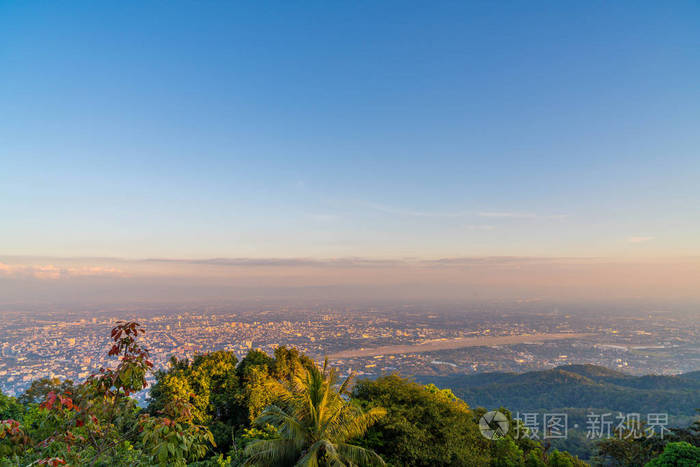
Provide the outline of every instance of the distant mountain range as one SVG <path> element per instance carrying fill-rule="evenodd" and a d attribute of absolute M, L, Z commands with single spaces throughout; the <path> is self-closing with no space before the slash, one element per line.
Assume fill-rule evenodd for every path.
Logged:
<path fill-rule="evenodd" d="M 636 376 L 594 365 L 567 365 L 548 370 L 527 372 L 522 374 L 508 373 L 489 373 L 422 378 L 443 387 L 450 387 L 455 394 L 473 407 L 482 406 L 489 408 L 504 406 L 514 411 L 550 410 L 560 408 L 599 409 L 625 413 L 636 412 L 642 413 L 663 412 L 678 416 L 692 416 L 696 408 L 700 408 L 700 371 L 671 376 L 652 375 Z"/>
<path fill-rule="evenodd" d="M 595 447 L 593 442 L 586 438 L 587 414 L 591 413 L 598 414 L 611 413 L 616 426 L 615 414 L 639 413 L 643 421 L 649 413 L 669 413 L 669 426 L 688 426 L 697 415 L 696 409 L 700 409 L 700 371 L 671 376 L 650 375 L 636 376 L 594 365 L 567 365 L 548 370 L 519 373 L 489 373 L 416 378 L 421 382 L 431 382 L 442 388 L 449 388 L 472 407 L 485 407 L 491 409 L 505 407 L 515 413 L 568 413 L 569 436 L 567 440 L 557 440 L 552 445 L 565 449 L 586 459 L 593 455 Z"/>

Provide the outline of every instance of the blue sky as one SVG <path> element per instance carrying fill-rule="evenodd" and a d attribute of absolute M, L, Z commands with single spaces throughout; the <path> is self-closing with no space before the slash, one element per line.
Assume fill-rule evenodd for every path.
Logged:
<path fill-rule="evenodd" d="M 493 255 L 593 257 L 700 256 L 700 5 L 696 2 L 99 2 L 4 2 L 0 7 L 0 254 L 17 256 L 157 258 L 256 257 L 406 257 L 427 258 Z"/>

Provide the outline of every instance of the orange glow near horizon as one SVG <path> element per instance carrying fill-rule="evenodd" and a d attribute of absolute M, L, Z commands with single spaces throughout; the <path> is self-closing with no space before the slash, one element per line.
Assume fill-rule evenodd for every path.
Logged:
<path fill-rule="evenodd" d="M 331 298 L 338 294 L 333 288 L 338 287 L 372 290 L 372 296 L 424 298 L 470 299 L 475 297 L 490 298 L 556 299 L 647 298 L 700 299 L 700 259 L 642 259 L 495 257 L 474 257 L 427 260 L 389 260 L 350 258 L 320 260 L 263 258 L 195 260 L 131 260 L 109 259 L 7 258 L 0 262 L 0 277 L 13 283 L 14 294 L 22 294 L 23 289 L 32 290 L 41 284 L 53 283 L 52 289 L 80 290 L 96 283 L 108 296 L 111 290 L 138 287 L 141 294 L 153 299 L 167 299 L 162 290 L 186 286 L 195 297 L 208 298 L 212 288 L 217 289 L 216 296 L 226 297 L 225 290 L 264 289 L 327 288 L 326 292 L 316 291 L 321 297 L 325 292 Z"/>

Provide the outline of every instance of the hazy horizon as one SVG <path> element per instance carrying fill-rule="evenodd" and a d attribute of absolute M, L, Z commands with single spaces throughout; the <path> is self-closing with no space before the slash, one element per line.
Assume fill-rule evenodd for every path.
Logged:
<path fill-rule="evenodd" d="M 8 257 L 0 257 L 0 291 L 5 302 L 81 299 L 88 301 L 108 301 L 221 300 L 258 297 L 270 297 L 346 299 L 353 298 L 436 300 L 460 300 L 503 299 L 528 301 L 555 300 L 591 302 L 609 300 L 643 300 L 700 301 L 700 258 L 632 259 L 612 258 L 465 257 L 429 259 L 405 258 L 401 259 L 345 258 L 324 259 L 300 258 L 140 259 Z"/>

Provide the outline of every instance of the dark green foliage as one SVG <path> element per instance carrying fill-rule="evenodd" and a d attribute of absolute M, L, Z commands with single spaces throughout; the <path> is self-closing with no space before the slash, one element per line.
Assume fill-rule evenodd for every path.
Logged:
<path fill-rule="evenodd" d="M 489 443 L 480 434 L 472 413 L 464 402 L 452 399 L 447 395 L 430 391 L 423 386 L 395 375 L 381 377 L 375 381 L 361 380 L 354 389 L 353 396 L 365 408 L 384 407 L 388 414 L 368 430 L 367 434 L 359 443 L 381 454 L 390 465 L 428 466 L 441 465 L 487 465 L 489 460 Z"/>
<path fill-rule="evenodd" d="M 0 392 L 0 420 L 11 419 L 18 419 L 23 413 L 25 409 L 23 404 L 13 397 L 7 396 Z"/>
<path fill-rule="evenodd" d="M 513 439 L 509 437 L 506 437 L 501 439 L 495 440 L 492 443 L 490 467 L 516 467 L 524 465 L 524 454 Z"/>
<path fill-rule="evenodd" d="M 193 418 L 193 407 L 189 402 L 173 399 L 165 407 L 163 411 L 164 417 L 151 417 L 145 414 L 140 418 L 141 438 L 143 445 L 143 452 L 151 465 L 184 467 L 188 464 L 205 457 L 209 446 L 216 445 L 211 432 L 207 427 L 196 423 Z"/>
<path fill-rule="evenodd" d="M 686 442 L 676 442 L 667 444 L 662 454 L 658 457 L 647 463 L 645 467 L 697 467 L 700 463 L 700 448 L 692 445 Z"/>
<path fill-rule="evenodd" d="M 289 380 L 302 367 L 312 372 L 315 367 L 314 361 L 305 355 L 299 353 L 299 351 L 295 348 L 290 348 L 283 346 L 275 348 L 274 355 L 274 361 L 272 367 L 272 375 L 279 380 Z"/>
<path fill-rule="evenodd" d="M 527 467 L 545 467 L 546 465 L 544 460 L 543 453 L 541 449 L 534 449 L 525 457 L 523 466 Z"/>
<path fill-rule="evenodd" d="M 696 446 L 700 446 L 700 418 L 697 418 L 691 425 L 686 428 L 676 428 L 672 429 L 672 435 L 668 438 L 672 441 L 683 441 L 688 442 Z M 700 414 L 700 409 L 695 409 L 699 416 Z"/>
<path fill-rule="evenodd" d="M 643 465 L 663 450 L 663 442 L 659 442 L 655 439 L 648 440 L 646 439 L 634 440 L 623 437 L 613 437 L 597 441 L 597 454 L 594 459 L 596 463 L 603 465 L 614 465 L 630 467 Z"/>
<path fill-rule="evenodd" d="M 609 465 L 630 467 L 643 465 L 660 455 L 669 444 L 686 443 L 700 448 L 700 418 L 689 427 L 685 428 L 673 428 L 662 438 L 658 436 L 635 439 L 625 436 L 627 433 L 617 433 L 614 437 L 596 442 L 597 454 L 593 460 L 596 465 Z"/>
<path fill-rule="evenodd" d="M 264 352 L 260 350 L 250 350 L 247 354 L 241 361 L 239 366 L 237 368 L 237 375 L 242 379 L 250 378 L 251 369 L 261 369 L 270 374 L 275 364 L 275 360 Z"/>
<path fill-rule="evenodd" d="M 51 378 L 45 377 L 33 381 L 28 389 L 17 398 L 18 402 L 25 405 L 32 403 L 38 404 L 44 401 L 46 397 L 50 392 L 75 394 L 77 388 L 76 387 L 71 380 L 61 380 L 55 377 Z"/>

